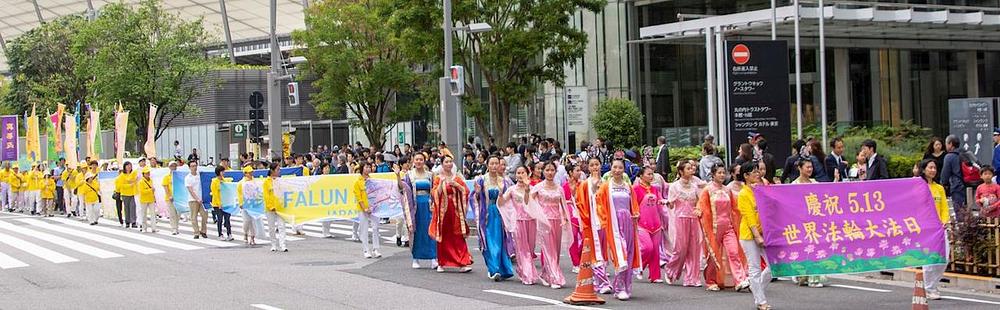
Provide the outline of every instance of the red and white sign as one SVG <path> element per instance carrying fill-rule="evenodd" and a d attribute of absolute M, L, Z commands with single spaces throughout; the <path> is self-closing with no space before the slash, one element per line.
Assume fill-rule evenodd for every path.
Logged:
<path fill-rule="evenodd" d="M 732 53 L 731 51 L 731 56 L 734 62 L 739 65 L 744 65 L 749 61 L 750 57 L 750 50 L 746 45 L 742 44 L 738 44 L 733 47 Z"/>

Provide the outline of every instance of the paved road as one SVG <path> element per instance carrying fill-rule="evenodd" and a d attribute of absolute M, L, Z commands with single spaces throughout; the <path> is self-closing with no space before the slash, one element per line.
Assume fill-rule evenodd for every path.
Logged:
<path fill-rule="evenodd" d="M 555 290 L 539 286 L 525 286 L 514 280 L 497 283 L 486 280 L 479 254 L 474 252 L 477 264 L 470 274 L 439 274 L 428 269 L 414 270 L 410 268 L 408 250 L 387 243 L 383 245 L 383 259 L 363 259 L 360 254 L 360 244 L 344 240 L 350 229 L 350 224 L 334 223 L 335 239 L 321 238 L 320 225 L 307 225 L 307 234 L 290 240 L 288 253 L 269 253 L 267 244 L 248 249 L 238 241 L 194 240 L 188 235 L 144 234 L 119 228 L 112 221 L 91 227 L 77 220 L 0 214 L 0 309 L 207 309 L 439 309 L 443 307 L 466 309 L 533 308 L 565 308 L 557 302 L 571 292 L 570 288 Z M 819 289 L 796 287 L 787 282 L 777 282 L 768 291 L 769 301 L 779 309 L 901 309 L 909 306 L 912 287 L 888 285 L 833 279 L 831 284 L 844 286 Z M 636 281 L 633 300 L 625 302 L 613 300 L 599 308 L 634 309 L 752 309 L 752 297 L 746 293 L 709 293 L 700 288 L 686 288 Z M 1000 297 L 947 293 L 944 296 L 970 299 L 931 301 L 933 309 L 1000 309 Z M 384 240 L 391 240 L 391 229 L 383 228 Z M 235 232 L 242 232 L 240 222 L 234 217 Z M 568 265 L 564 263 L 568 279 L 573 277 Z"/>

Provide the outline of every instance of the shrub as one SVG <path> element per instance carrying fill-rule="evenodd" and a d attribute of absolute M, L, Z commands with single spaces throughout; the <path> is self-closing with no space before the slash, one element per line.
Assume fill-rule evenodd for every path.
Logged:
<path fill-rule="evenodd" d="M 603 138 L 615 148 L 630 148 L 642 145 L 642 134 L 644 131 L 644 118 L 638 107 L 630 100 L 616 98 L 607 100 L 599 104 L 597 108 L 596 114 L 591 120 L 593 126 L 599 137 Z"/>

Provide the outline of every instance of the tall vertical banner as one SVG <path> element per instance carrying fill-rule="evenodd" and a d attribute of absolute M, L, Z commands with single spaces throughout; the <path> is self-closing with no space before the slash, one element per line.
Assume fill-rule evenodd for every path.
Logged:
<path fill-rule="evenodd" d="M 727 60 L 726 64 L 727 76 L 726 86 L 729 105 L 728 114 L 729 138 L 728 153 L 730 158 L 735 158 L 739 145 L 747 142 L 746 136 L 750 132 L 761 133 L 768 142 L 768 151 L 777 158 L 785 158 L 791 154 L 789 137 L 791 136 L 789 85 L 788 49 L 786 41 L 726 41 Z"/>
<path fill-rule="evenodd" d="M 90 116 L 88 121 L 87 140 L 88 157 L 95 160 L 100 159 L 100 150 L 97 149 L 101 144 L 99 140 L 100 136 L 99 121 L 99 111 L 94 109 L 90 109 Z"/>
<path fill-rule="evenodd" d="M 72 133 L 67 130 L 67 134 L 73 134 L 76 140 L 76 148 L 75 152 L 79 157 L 80 152 L 79 150 L 80 146 L 81 136 L 80 136 L 82 128 L 82 124 L 81 117 L 85 117 L 81 110 L 81 101 L 77 99 L 76 103 L 76 107 L 74 117 L 75 118 L 76 130 Z"/>
<path fill-rule="evenodd" d="M 76 115 L 70 117 L 66 117 L 65 124 L 66 135 L 64 141 L 64 151 L 67 164 L 71 169 L 75 169 L 79 161 L 77 151 L 77 134 L 76 136 L 77 128 Z"/>
<path fill-rule="evenodd" d="M 35 107 L 33 107 L 30 116 L 28 116 L 26 123 L 26 159 L 31 162 L 36 161 L 41 159 L 40 152 L 39 122 L 36 114 Z"/>
<path fill-rule="evenodd" d="M 58 113 L 53 113 L 48 115 L 47 120 L 48 120 L 46 128 L 47 146 L 46 158 L 49 160 L 54 160 L 58 158 L 58 151 L 56 137 L 56 129 L 59 124 L 58 117 Z"/>
<path fill-rule="evenodd" d="M 114 145 L 115 157 L 120 167 L 123 166 L 125 142 L 126 138 L 129 112 L 124 110 L 120 103 L 115 114 L 115 120 Z"/>
<path fill-rule="evenodd" d="M 150 103 L 148 114 L 146 140 L 144 144 L 144 151 L 146 157 L 156 157 L 155 138 L 155 131 L 156 133 L 155 124 L 156 124 L 155 120 L 157 113 L 157 106 Z"/>
<path fill-rule="evenodd" d="M 762 186 L 753 189 L 760 217 L 768 260 L 775 277 L 853 273 L 946 263 L 945 230 L 936 212 L 935 203 L 925 182 L 917 177 L 881 181 Z"/>
<path fill-rule="evenodd" d="M 2 151 L 0 151 L 0 160 L 5 161 L 13 161 L 18 159 L 19 150 L 18 149 L 18 116 L 14 115 L 8 115 L 4 116 L 0 116 L 0 130 L 2 130 L 2 136 L 0 136 L 0 145 L 2 145 Z"/>

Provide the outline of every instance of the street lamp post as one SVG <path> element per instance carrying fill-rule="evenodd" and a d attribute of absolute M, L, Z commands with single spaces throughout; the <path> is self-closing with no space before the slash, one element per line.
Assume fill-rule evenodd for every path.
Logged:
<path fill-rule="evenodd" d="M 461 165 L 465 157 L 460 154 L 454 152 L 459 152 L 462 144 L 462 122 L 463 114 L 461 104 L 456 97 L 451 95 L 449 87 L 450 76 L 449 75 L 450 68 L 453 64 L 453 50 L 452 46 L 453 40 L 452 36 L 454 30 L 452 18 L 452 5 L 451 0 L 443 0 L 443 6 L 444 57 L 444 75 L 439 79 L 440 105 L 440 115 L 441 139 L 456 156 L 454 159 L 456 165 Z M 476 33 L 490 31 L 493 29 L 487 23 L 472 23 L 459 29 L 472 33 Z"/>

